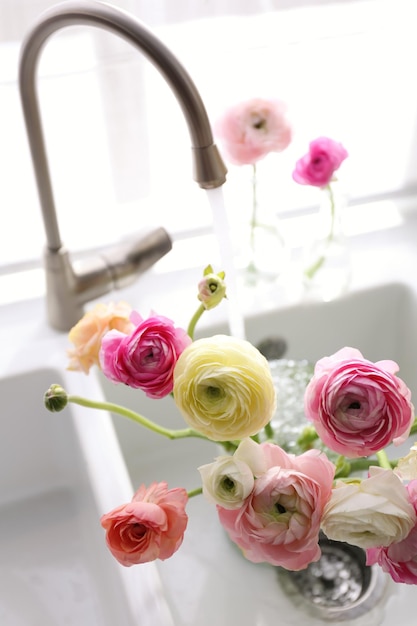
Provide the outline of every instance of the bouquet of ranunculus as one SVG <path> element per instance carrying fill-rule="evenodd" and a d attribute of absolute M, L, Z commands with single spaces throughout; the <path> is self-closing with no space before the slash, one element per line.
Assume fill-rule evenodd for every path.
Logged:
<path fill-rule="evenodd" d="M 417 584 L 417 445 L 398 463 L 388 460 L 385 447 L 402 443 L 417 428 L 409 389 L 397 375 L 398 366 L 390 360 L 371 363 L 358 350 L 347 347 L 318 361 L 305 393 L 304 407 L 307 424 L 299 432 L 298 454 L 290 453 L 275 443 L 272 421 L 278 402 L 270 367 L 265 357 L 250 342 L 222 334 L 193 341 L 195 326 L 204 311 L 218 305 L 226 295 L 224 273 L 215 274 L 209 265 L 199 283 L 198 296 L 200 304 L 185 331 L 168 318 L 154 313 L 145 320 L 126 304 L 95 306 L 71 329 L 70 369 L 88 372 L 92 365 L 98 366 L 111 381 L 141 390 L 150 398 L 160 398 L 171 394 L 188 427 L 172 431 L 129 409 L 66 394 L 62 387 L 53 384 L 45 395 L 45 405 L 52 411 L 61 410 L 69 402 L 118 413 L 170 439 L 199 437 L 218 442 L 225 450 L 213 460 L 203 459 L 199 469 L 202 484 L 190 493 L 180 486 L 168 487 L 167 482 L 140 485 L 130 501 L 101 516 L 108 547 L 119 563 L 127 566 L 170 557 L 180 548 L 187 525 L 187 499 L 201 493 L 216 505 L 220 522 L 249 561 L 270 563 L 297 572 L 320 558 L 319 534 L 322 530 L 329 539 L 347 542 L 366 550 L 368 565 L 377 563 L 398 582 Z"/>

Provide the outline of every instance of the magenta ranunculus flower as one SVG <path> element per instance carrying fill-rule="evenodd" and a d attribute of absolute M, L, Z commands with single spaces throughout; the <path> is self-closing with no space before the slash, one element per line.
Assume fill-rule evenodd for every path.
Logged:
<path fill-rule="evenodd" d="M 326 137 L 319 137 L 310 143 L 308 153 L 297 161 L 293 175 L 293 179 L 300 184 L 323 187 L 329 184 L 334 176 L 334 172 L 338 169 L 344 160 L 348 157 L 348 153 L 342 144 Z"/>
<path fill-rule="evenodd" d="M 417 523 L 405 539 L 385 547 L 371 548 L 366 551 L 367 557 L 367 565 L 373 565 L 377 563 L 383 570 L 391 576 L 394 581 L 398 583 L 417 584 Z M 410 501 L 413 505 L 414 509 L 417 515 L 417 480 L 413 480 L 406 487 L 409 493 Z"/>
<path fill-rule="evenodd" d="M 143 484 L 135 494 L 131 502 L 120 506 L 101 517 L 101 524 L 106 531 L 106 543 L 113 556 L 124 566 L 130 566 L 151 561 L 157 559 L 164 560 L 172 556 L 178 549 L 182 543 L 188 520 L 185 509 L 188 499 L 186 490 L 182 488 L 168 490 L 166 482 L 152 483 L 147 489 Z"/>
<path fill-rule="evenodd" d="M 222 145 L 225 158 L 236 165 L 254 164 L 271 152 L 281 152 L 290 144 L 292 137 L 292 129 L 286 115 L 286 105 L 281 101 L 255 98 L 237 104 L 229 108 L 217 122 L 214 127 L 214 131 Z"/>
<path fill-rule="evenodd" d="M 325 357 L 317 362 L 313 376 L 305 392 L 305 415 L 313 424 L 320 438 L 331 449 L 350 458 L 354 458 L 371 455 L 392 443 L 399 445 L 408 437 L 414 417 L 414 410 L 411 400 L 411 393 L 403 381 L 394 374 L 400 369 L 395 362 L 387 360 L 373 363 L 365 359 L 359 350 L 345 347 L 330 357 Z"/>
<path fill-rule="evenodd" d="M 253 562 L 265 562 L 294 571 L 301 570 L 320 558 L 319 535 L 321 517 L 325 506 L 331 496 L 335 467 L 328 459 L 325 454 L 317 450 L 311 450 L 299 456 L 290 455 L 275 444 L 260 444 L 264 452 L 268 468 L 265 473 L 256 478 L 252 492 L 239 509 L 228 509 L 217 506 L 220 521 L 232 540 L 241 548 L 246 558 Z"/>
<path fill-rule="evenodd" d="M 128 336 L 116 330 L 109 331 L 103 338 L 99 357 L 102 370 L 106 377 L 117 383 L 123 383 L 133 388 L 141 388 L 148 397 L 157 399 L 165 396 L 173 390 L 173 374 L 176 363 L 183 350 L 191 343 L 191 339 L 183 329 L 175 327 L 171 320 L 162 316 L 154 315 L 144 320 L 137 312 L 133 312 L 130 319 L 136 327 Z"/>

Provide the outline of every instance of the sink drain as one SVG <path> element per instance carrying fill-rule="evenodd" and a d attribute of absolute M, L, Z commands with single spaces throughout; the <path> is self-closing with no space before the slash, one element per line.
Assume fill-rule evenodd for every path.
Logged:
<path fill-rule="evenodd" d="M 353 620 L 375 609 L 381 602 L 386 594 L 387 581 L 379 567 L 372 567 L 366 566 L 366 556 L 363 550 L 355 546 L 340 542 L 332 541 L 323 536 L 320 541 L 322 555 L 319 561 L 310 564 L 306 569 L 296 572 L 290 572 L 279 569 L 279 575 L 284 588 L 294 603 L 305 610 L 311 615 L 326 621 L 344 621 Z"/>
<path fill-rule="evenodd" d="M 263 354 L 268 361 L 272 361 L 277 359 L 281 359 L 286 353 L 288 348 L 287 343 L 285 339 L 281 337 L 268 337 L 259 342 L 257 346 L 258 350 Z"/>

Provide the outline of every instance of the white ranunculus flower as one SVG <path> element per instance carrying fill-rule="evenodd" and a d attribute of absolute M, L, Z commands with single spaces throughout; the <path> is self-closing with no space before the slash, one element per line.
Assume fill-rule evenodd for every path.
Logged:
<path fill-rule="evenodd" d="M 413 480 L 417 479 L 417 442 L 410 448 L 410 452 L 404 457 L 400 458 L 394 472 L 396 474 L 403 480 Z"/>
<path fill-rule="evenodd" d="M 409 500 L 406 488 L 398 477 L 391 470 L 378 467 L 371 467 L 369 471 L 369 477 L 361 481 L 349 483 L 337 482 L 330 499 L 324 510 L 321 525 L 323 531 L 329 539 L 347 542 L 365 549 L 375 547 L 388 546 L 405 538 L 416 523 L 416 515 L 413 507 Z"/>
<path fill-rule="evenodd" d="M 203 487 L 203 493 L 208 500 L 225 508 L 230 509 L 239 508 L 252 491 L 254 484 L 254 478 L 260 475 L 266 471 L 266 462 L 260 446 L 248 437 L 240 443 L 233 456 L 218 456 L 213 463 L 207 464 L 198 468 L 202 479 Z"/>

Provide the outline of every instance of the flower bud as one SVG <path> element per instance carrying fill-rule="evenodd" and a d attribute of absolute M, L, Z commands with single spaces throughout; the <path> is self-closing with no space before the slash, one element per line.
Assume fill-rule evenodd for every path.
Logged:
<path fill-rule="evenodd" d="M 204 271 L 204 276 L 198 285 L 198 298 L 207 310 L 216 307 L 226 295 L 226 284 L 224 280 L 225 274 L 224 272 L 214 273 L 212 268 L 209 264 Z"/>
<path fill-rule="evenodd" d="M 64 409 L 68 402 L 68 394 L 62 386 L 57 384 L 53 384 L 44 394 L 44 402 L 45 406 L 49 411 L 54 412 L 58 412 Z"/>

